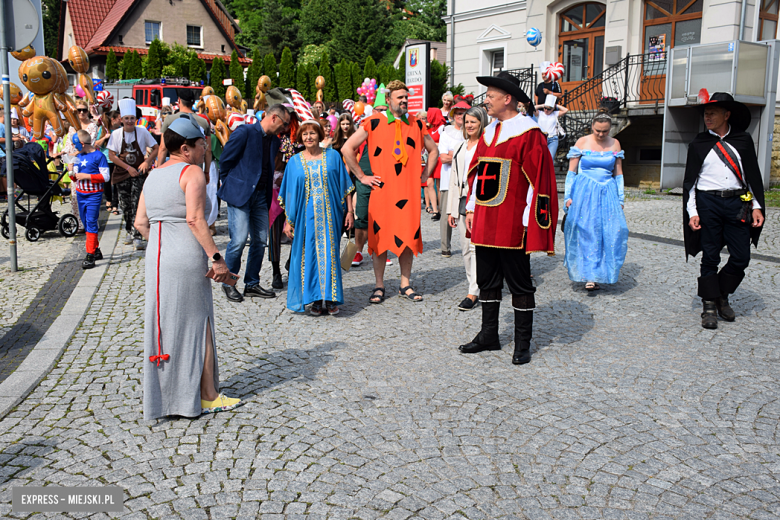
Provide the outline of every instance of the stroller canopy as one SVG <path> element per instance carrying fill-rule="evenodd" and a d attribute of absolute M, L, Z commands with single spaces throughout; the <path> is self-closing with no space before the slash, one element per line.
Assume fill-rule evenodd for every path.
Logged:
<path fill-rule="evenodd" d="M 43 195 L 49 187 L 49 174 L 46 163 L 46 155 L 41 145 L 36 142 L 26 143 L 22 148 L 12 151 L 13 156 L 14 182 L 27 193 L 33 195 Z M 5 162 L 3 165 L 4 173 L 7 173 L 7 166 Z"/>

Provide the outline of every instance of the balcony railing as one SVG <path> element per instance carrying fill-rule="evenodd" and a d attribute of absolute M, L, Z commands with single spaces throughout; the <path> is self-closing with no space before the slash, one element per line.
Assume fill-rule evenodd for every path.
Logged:
<path fill-rule="evenodd" d="M 529 66 L 531 67 L 518 69 L 508 69 L 504 71 L 516 77 L 520 80 L 520 87 L 529 97 L 533 99 L 533 95 L 537 82 L 537 75 L 533 65 Z M 486 93 L 482 93 L 474 98 L 472 105 L 475 106 L 481 105 L 484 101 Z"/>
<path fill-rule="evenodd" d="M 658 110 L 664 101 L 667 61 L 667 53 L 650 53 L 637 55 L 629 55 L 616 64 L 564 94 L 560 103 L 570 109 L 561 119 L 561 124 L 567 136 L 562 139 L 559 149 L 564 155 L 570 146 L 589 131 L 592 118 L 599 109 L 606 108 L 612 115 L 625 109 L 644 108 Z"/>

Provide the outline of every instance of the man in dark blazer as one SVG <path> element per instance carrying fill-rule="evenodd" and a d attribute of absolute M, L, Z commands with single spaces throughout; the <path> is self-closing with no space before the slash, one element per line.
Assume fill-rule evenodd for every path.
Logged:
<path fill-rule="evenodd" d="M 701 250 L 702 255 L 700 276 L 698 280 L 698 294 L 703 300 L 702 327 L 716 330 L 719 316 L 726 321 L 735 321 L 735 314 L 727 299 L 741 283 L 750 260 L 750 243 L 757 244 L 764 220 L 764 201 L 763 182 L 752 138 L 747 131 L 751 118 L 750 111 L 744 104 L 737 102 L 728 93 L 715 93 L 710 97 L 703 88 L 700 94 L 700 108 L 707 130 L 697 135 L 689 146 L 683 188 L 683 221 L 686 255 L 696 256 Z M 718 270 L 721 250 L 725 244 L 728 248 L 729 258 L 723 269 Z"/>
<path fill-rule="evenodd" d="M 218 191 L 218 197 L 227 203 L 230 240 L 226 250 L 225 261 L 231 273 L 239 273 L 241 266 L 241 259 L 247 236 L 252 237 L 248 253 L 243 295 L 233 286 L 223 284 L 223 289 L 229 301 L 240 302 L 246 297 L 275 298 L 276 294 L 259 286 L 259 275 L 267 242 L 268 230 L 268 209 L 271 205 L 275 156 L 281 144 L 277 134 L 289 127 L 291 115 L 282 105 L 273 105 L 267 109 L 262 120 L 256 124 L 239 126 L 231 135 L 222 152 L 220 160 L 220 178 L 221 186 Z"/>

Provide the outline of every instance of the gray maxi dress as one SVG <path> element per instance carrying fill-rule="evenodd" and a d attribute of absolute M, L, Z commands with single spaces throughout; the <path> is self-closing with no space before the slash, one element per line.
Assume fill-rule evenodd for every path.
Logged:
<path fill-rule="evenodd" d="M 149 420 L 172 415 L 194 417 L 201 415 L 200 382 L 205 356 L 207 325 L 211 324 L 212 343 L 214 347 L 214 386 L 219 391 L 219 379 L 214 326 L 214 315 L 211 282 L 205 275 L 209 269 L 207 255 L 191 231 L 186 221 L 185 195 L 179 184 L 180 176 L 187 164 L 178 163 L 156 169 L 150 174 L 143 187 L 147 215 L 150 222 L 150 235 L 146 251 L 145 274 L 146 288 L 143 374 L 143 403 L 144 419 Z"/>

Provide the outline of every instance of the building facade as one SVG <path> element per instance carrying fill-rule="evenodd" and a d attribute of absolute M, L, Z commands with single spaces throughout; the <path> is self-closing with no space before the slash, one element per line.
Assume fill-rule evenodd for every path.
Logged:
<path fill-rule="evenodd" d="M 666 63 L 666 53 L 673 47 L 735 40 L 758 41 L 776 39 L 780 0 L 612 0 L 598 1 L 562 0 L 549 1 L 531 0 L 520 1 L 486 0 L 475 2 L 464 0 L 448 0 L 447 23 L 447 51 L 454 84 L 462 83 L 467 91 L 479 95 L 486 90 L 475 81 L 477 76 L 495 74 L 502 70 L 524 69 L 533 66 L 536 71 L 542 62 L 557 61 L 565 64 L 564 76 L 560 82 L 563 89 L 573 94 L 583 90 L 587 82 L 595 77 L 604 77 L 604 98 L 610 97 L 605 70 L 626 60 L 626 82 L 616 77 L 611 81 L 621 83 L 613 89 L 629 96 L 634 108 L 633 117 L 625 117 L 619 138 L 627 152 L 627 182 L 656 184 L 660 174 L 660 150 Z M 542 31 L 542 43 L 535 48 L 526 41 L 526 31 L 533 27 Z M 780 184 L 780 143 L 773 167 L 772 184 Z M 576 99 L 570 108 L 578 109 L 585 96 Z M 780 134 L 772 142 L 780 142 Z"/>

